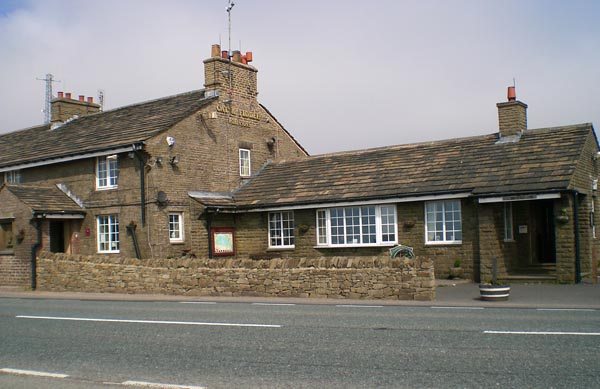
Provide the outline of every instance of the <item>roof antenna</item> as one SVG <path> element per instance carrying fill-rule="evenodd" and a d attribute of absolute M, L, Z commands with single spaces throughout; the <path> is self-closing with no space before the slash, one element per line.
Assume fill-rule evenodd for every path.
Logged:
<path fill-rule="evenodd" d="M 231 51 L 231 11 L 235 4 L 232 0 L 228 0 L 228 5 L 226 9 L 226 10 L 228 14 L 228 42 L 229 58 L 230 63 L 231 61 L 232 56 Z"/>
<path fill-rule="evenodd" d="M 36 78 L 38 80 L 47 82 L 46 83 L 44 108 L 42 112 L 44 113 L 44 124 L 49 124 L 51 120 L 51 111 L 52 89 L 52 82 L 61 82 L 54 79 L 51 73 L 46 74 L 44 79 Z"/>

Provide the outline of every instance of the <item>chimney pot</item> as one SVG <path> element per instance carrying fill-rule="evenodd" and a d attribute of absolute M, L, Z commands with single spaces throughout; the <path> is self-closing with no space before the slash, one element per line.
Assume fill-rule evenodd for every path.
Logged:
<path fill-rule="evenodd" d="M 234 52 L 233 50 L 233 61 L 236 62 L 241 62 L 242 58 L 241 56 L 241 52 L 239 50 L 235 50 Z"/>
<path fill-rule="evenodd" d="M 253 56 L 252 52 L 246 52 L 246 53 L 245 57 L 247 62 L 252 62 L 253 58 Z"/>
<path fill-rule="evenodd" d="M 215 58 L 220 56 L 220 45 L 218 44 L 213 44 L 211 48 L 211 57 Z"/>
<path fill-rule="evenodd" d="M 85 96 L 83 95 L 79 95 L 79 101 L 84 102 L 85 100 Z"/>
<path fill-rule="evenodd" d="M 229 54 L 227 50 L 223 50 L 222 52 L 221 50 L 221 58 L 226 59 L 228 59 Z"/>
<path fill-rule="evenodd" d="M 67 99 L 71 99 L 71 92 L 66 92 L 65 94 L 65 98 Z"/>
<path fill-rule="evenodd" d="M 515 101 L 516 99 L 516 93 L 515 86 L 509 86 L 508 89 L 507 93 L 507 97 L 508 101 Z"/>
<path fill-rule="evenodd" d="M 59 91 L 58 94 L 58 98 L 61 99 L 64 97 L 64 93 L 61 91 Z"/>
<path fill-rule="evenodd" d="M 88 98 L 87 96 L 87 102 L 91 104 L 93 104 L 93 97 L 89 96 Z"/>

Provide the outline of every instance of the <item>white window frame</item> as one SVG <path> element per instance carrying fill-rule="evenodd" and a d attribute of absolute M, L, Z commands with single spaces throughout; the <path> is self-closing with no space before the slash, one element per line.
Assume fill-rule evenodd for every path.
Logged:
<path fill-rule="evenodd" d="M 239 166 L 240 176 L 243 177 L 250 177 L 251 175 L 251 151 L 248 149 L 244 149 L 240 148 L 239 151 Z"/>
<path fill-rule="evenodd" d="M 504 202 L 503 210 L 504 228 L 504 242 L 514 242 L 514 232 L 513 211 L 512 202 Z"/>
<path fill-rule="evenodd" d="M 168 215 L 168 227 L 169 239 L 170 243 L 184 243 L 184 220 L 183 213 L 179 212 L 170 212 Z"/>
<path fill-rule="evenodd" d="M 268 212 L 268 236 L 269 248 L 295 248 L 295 230 L 294 211 L 281 211 L 279 212 Z"/>
<path fill-rule="evenodd" d="M 460 199 L 455 200 L 450 200 L 428 201 L 424 203 L 425 237 L 425 245 L 432 245 L 462 244 L 462 209 Z M 441 205 L 441 220 L 436 220 L 433 222 L 437 224 L 441 223 L 441 230 L 435 229 L 430 232 L 430 214 L 432 214 L 428 208 L 429 205 L 437 206 Z M 451 204 L 453 207 L 458 206 L 458 210 L 454 209 L 453 213 L 458 212 L 459 220 L 458 218 L 459 229 L 452 228 L 452 229 L 447 228 L 451 222 L 454 228 L 457 220 L 447 220 L 447 207 Z M 452 234 L 455 238 L 458 231 L 460 234 L 460 239 L 447 239 L 448 234 Z M 430 239 L 430 234 L 434 234 L 434 239 Z M 440 211 L 434 211 L 435 215 Z M 442 239 L 437 239 L 440 235 Z"/>
<path fill-rule="evenodd" d="M 96 188 L 99 190 L 113 189 L 118 187 L 118 159 L 117 155 L 110 155 L 112 156 L 97 157 L 96 162 Z"/>
<path fill-rule="evenodd" d="M 119 220 L 118 215 L 99 215 L 97 218 L 97 245 L 98 253 L 120 253 L 119 226 Z"/>
<path fill-rule="evenodd" d="M 4 183 L 20 183 L 22 182 L 22 178 L 21 171 L 19 170 L 12 170 L 10 171 L 6 171 L 4 174 Z"/>
<path fill-rule="evenodd" d="M 376 205 L 368 204 L 317 209 L 316 214 L 317 236 L 317 247 L 363 247 L 392 246 L 398 243 L 397 209 L 395 204 Z M 364 242 L 365 237 L 374 237 L 374 241 Z M 348 242 L 350 238 L 353 242 Z M 339 243 L 340 239 L 344 243 Z M 364 213 L 366 208 L 368 212 Z"/>

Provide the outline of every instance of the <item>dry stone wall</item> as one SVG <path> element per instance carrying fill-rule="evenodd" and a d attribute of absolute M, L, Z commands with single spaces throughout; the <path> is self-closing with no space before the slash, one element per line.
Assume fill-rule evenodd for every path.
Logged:
<path fill-rule="evenodd" d="M 118 293 L 150 293 L 198 296 L 239 296 L 333 298 L 364 299 L 435 300 L 435 285 L 433 261 L 427 258 L 408 259 L 404 258 L 395 259 L 375 257 L 369 258 L 352 258 L 342 257 L 256 260 L 246 259 L 199 259 L 193 258 L 150 260 L 127 259 L 108 256 L 78 256 L 41 252 L 38 258 L 37 273 L 38 289 L 49 291 L 111 292 Z"/>

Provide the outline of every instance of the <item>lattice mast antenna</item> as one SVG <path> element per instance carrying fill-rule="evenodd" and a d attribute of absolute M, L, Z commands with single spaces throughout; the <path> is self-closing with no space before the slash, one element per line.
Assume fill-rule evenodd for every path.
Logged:
<path fill-rule="evenodd" d="M 228 74 L 229 80 L 229 99 L 231 102 L 233 89 L 232 82 L 232 73 L 231 64 L 232 60 L 231 41 L 231 14 L 232 8 L 236 5 L 232 0 L 228 0 L 228 5 L 226 9 L 228 16 L 228 52 L 229 70 Z"/>
<path fill-rule="evenodd" d="M 45 97 L 43 113 L 44 113 L 44 124 L 49 124 L 51 120 L 51 111 L 52 89 L 52 82 L 61 82 L 54 79 L 52 74 L 48 73 L 44 79 L 37 78 L 37 80 L 44 81 L 46 82 L 45 91 Z"/>

